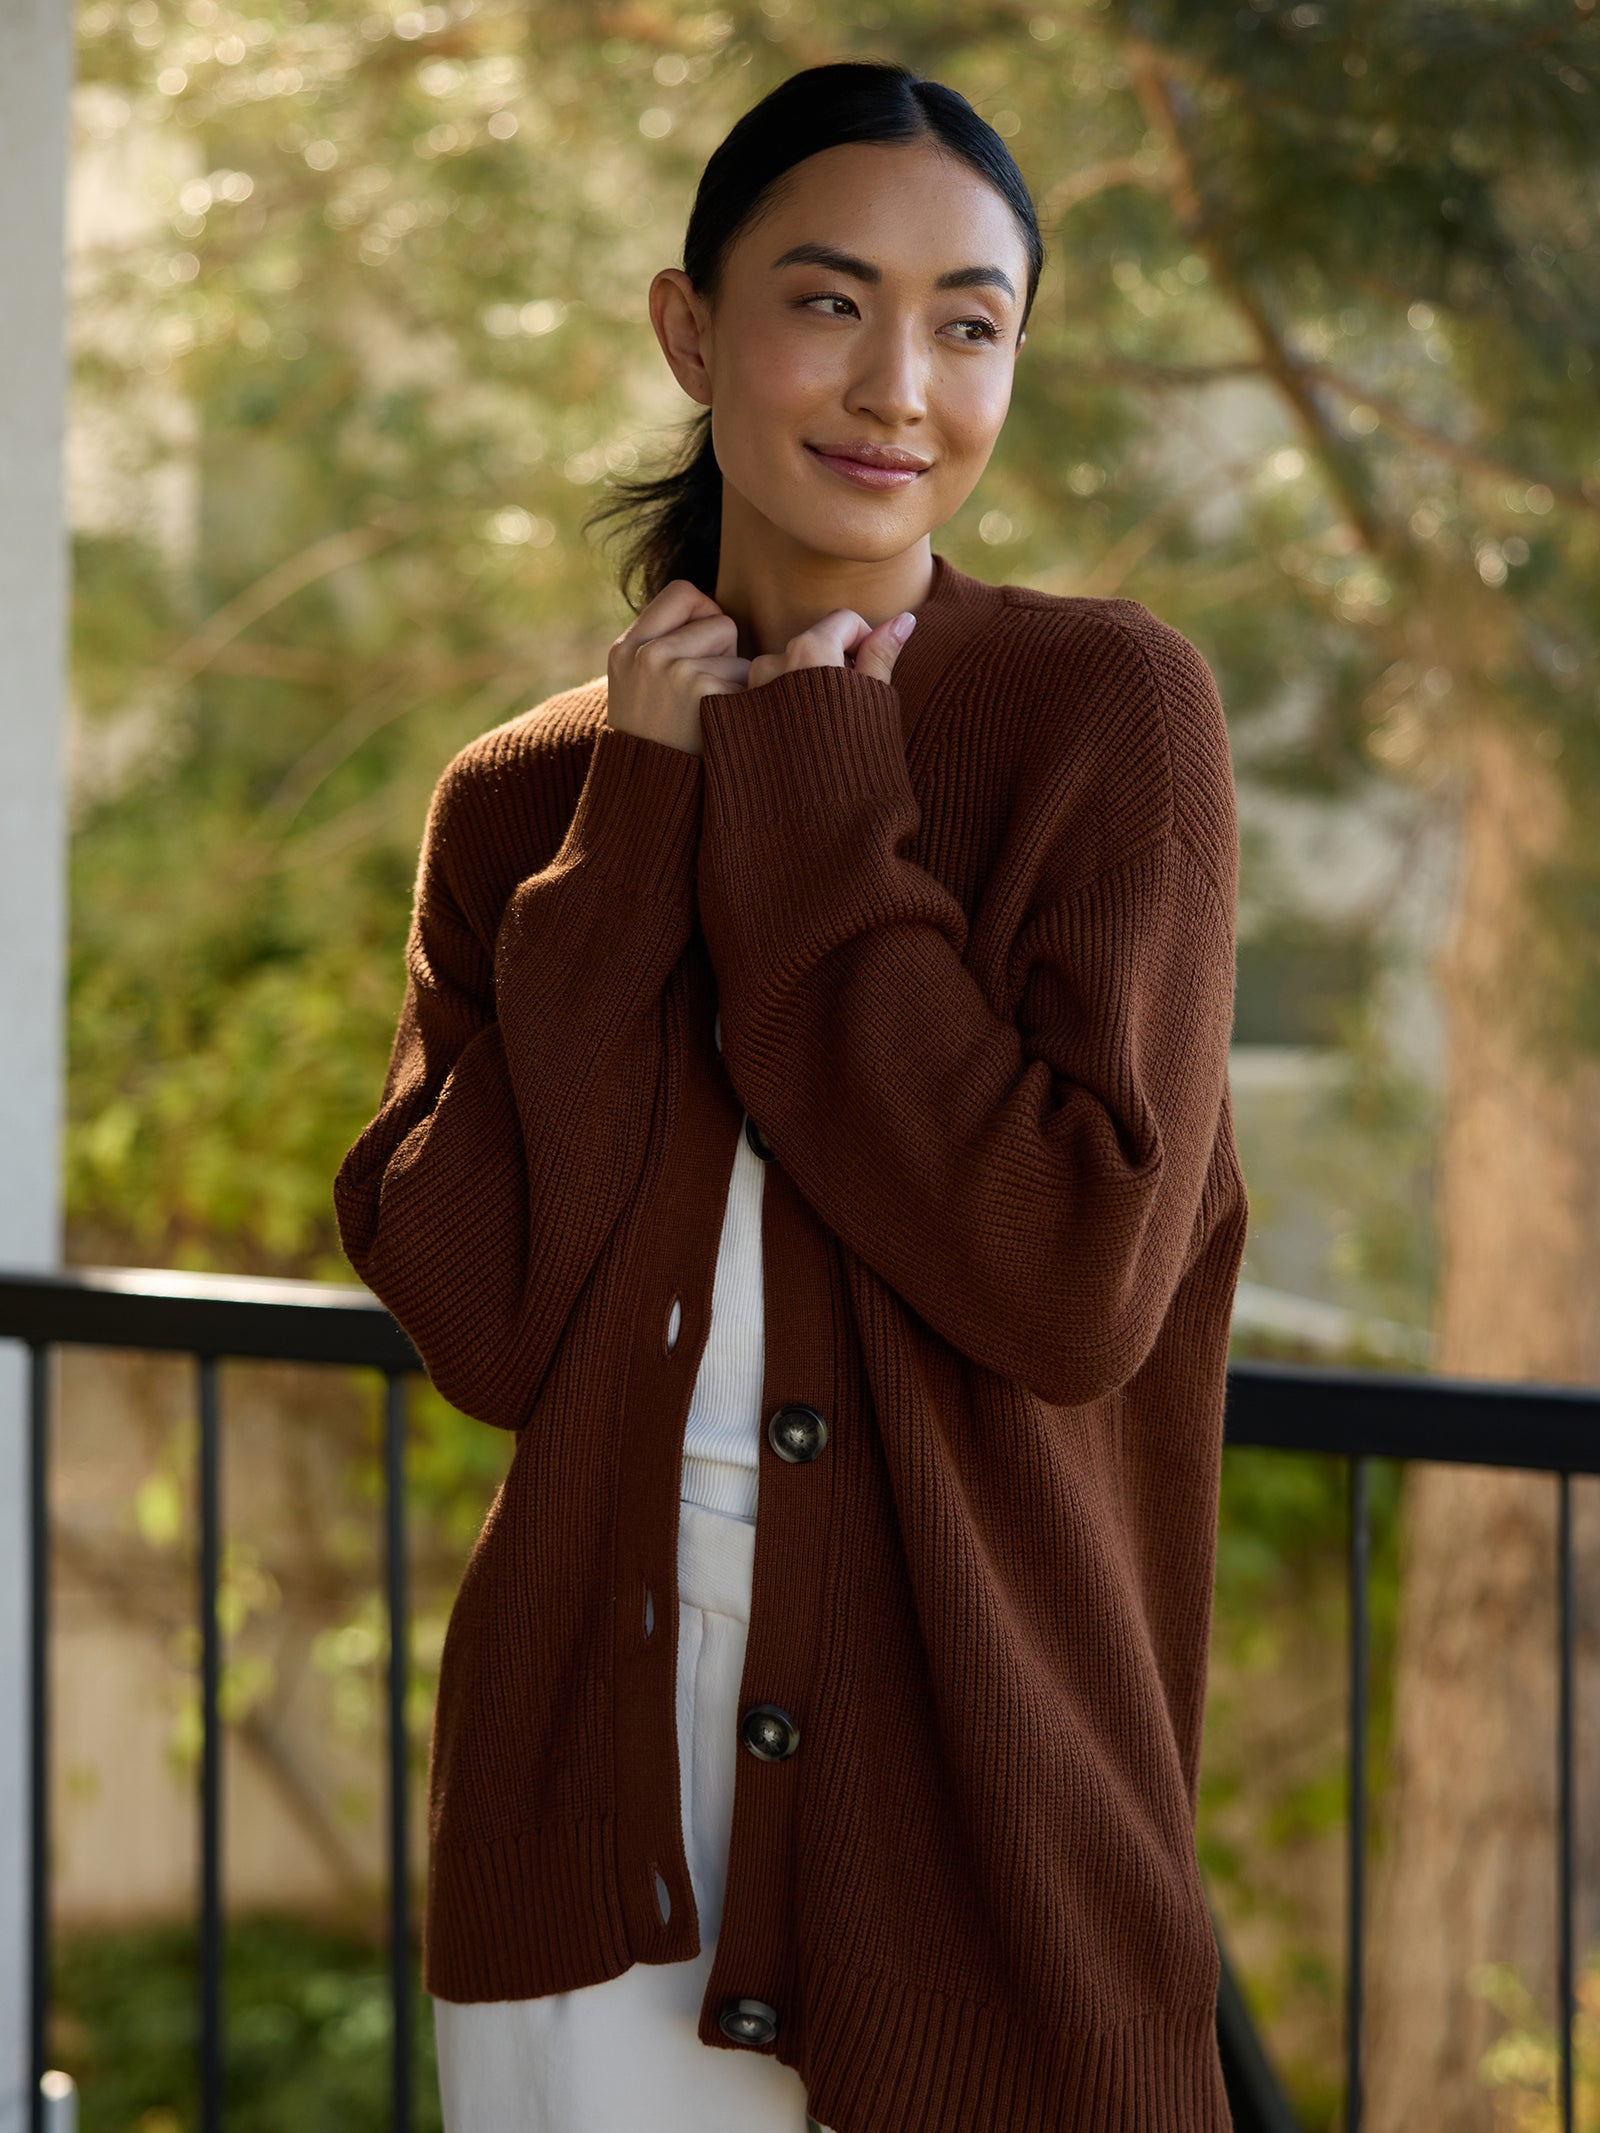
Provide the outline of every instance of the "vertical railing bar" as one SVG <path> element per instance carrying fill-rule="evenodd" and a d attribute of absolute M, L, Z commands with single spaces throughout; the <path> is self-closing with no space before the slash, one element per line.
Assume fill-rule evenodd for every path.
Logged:
<path fill-rule="evenodd" d="M 1558 1701 L 1558 1839 L 1559 1995 L 1561 2030 L 1561 2133 L 1573 2133 L 1575 2100 L 1574 2035 L 1575 2030 L 1573 1800 L 1574 1571 L 1571 1522 L 1571 1475 L 1561 1470 L 1558 1477 L 1559 1690 Z"/>
<path fill-rule="evenodd" d="M 220 1645 L 218 1594 L 220 1567 L 220 1439 L 217 1359 L 198 1357 L 199 1427 L 198 1488 L 199 1536 L 198 1589 L 201 1641 L 200 1925 L 199 1972 L 199 2133 L 220 2133 L 222 2114 L 222 2009 Z"/>
<path fill-rule="evenodd" d="M 42 2133 L 49 2008 L 51 1996 L 50 1747 L 49 1641 L 51 1568 L 49 1403 L 51 1374 L 48 1348 L 29 1344 L 29 1541 L 30 1621 L 29 1644 L 29 1878 L 30 1935 L 29 2038 L 29 2133 Z"/>
<path fill-rule="evenodd" d="M 406 1717 L 409 1643 L 405 1476 L 407 1388 L 403 1372 L 385 1372 L 384 1446 L 387 1602 L 389 1630 L 388 1691 L 389 1724 L 390 1958 L 392 2010 L 393 2133 L 411 2133 L 413 2064 L 409 1879 L 409 1746 Z"/>
<path fill-rule="evenodd" d="M 1362 2110 L 1361 2039 L 1363 2000 L 1364 1884 L 1368 1685 L 1370 1533 L 1367 1458 L 1355 1455 L 1349 1462 L 1349 1716 L 1348 1831 L 1346 2065 L 1346 2133 L 1359 2133 Z"/>

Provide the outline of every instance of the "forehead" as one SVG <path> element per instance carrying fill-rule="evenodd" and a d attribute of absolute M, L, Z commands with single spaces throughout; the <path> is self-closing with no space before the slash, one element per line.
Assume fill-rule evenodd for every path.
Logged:
<path fill-rule="evenodd" d="M 855 254 L 883 268 L 885 279 L 928 282 L 945 270 L 989 261 L 1007 268 L 1021 293 L 1026 280 L 1027 251 L 1012 210 L 995 188 L 965 161 L 932 143 L 848 143 L 810 156 L 787 172 L 757 219 L 742 232 L 728 261 L 744 272 L 764 272 L 792 243 L 815 240 Z"/>

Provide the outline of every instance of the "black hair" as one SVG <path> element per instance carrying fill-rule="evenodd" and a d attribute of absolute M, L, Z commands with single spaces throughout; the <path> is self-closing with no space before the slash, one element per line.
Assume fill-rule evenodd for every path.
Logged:
<path fill-rule="evenodd" d="M 1003 140 L 960 93 L 897 63 L 844 61 L 809 67 L 784 80 L 738 120 L 711 156 L 699 182 L 684 241 L 683 268 L 697 292 L 714 300 L 729 249 L 789 170 L 816 153 L 846 143 L 932 141 L 956 155 L 994 186 L 1011 209 L 1027 246 L 1029 269 L 1020 332 L 1027 325 L 1044 260 L 1044 246 L 1028 186 Z M 619 575 L 624 598 L 636 614 L 676 577 L 714 594 L 719 562 L 722 477 L 713 449 L 711 409 L 705 407 L 690 423 L 676 460 L 664 473 L 608 483 L 610 494 L 587 518 L 584 529 L 616 517 L 627 540 Z"/>

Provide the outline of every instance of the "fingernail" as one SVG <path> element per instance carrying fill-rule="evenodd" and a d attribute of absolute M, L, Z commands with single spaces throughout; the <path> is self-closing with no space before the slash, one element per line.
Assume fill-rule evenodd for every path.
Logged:
<path fill-rule="evenodd" d="M 893 633 L 899 641 L 904 642 L 914 628 L 916 620 L 915 614 L 909 611 L 904 611 L 896 618 L 892 626 Z"/>

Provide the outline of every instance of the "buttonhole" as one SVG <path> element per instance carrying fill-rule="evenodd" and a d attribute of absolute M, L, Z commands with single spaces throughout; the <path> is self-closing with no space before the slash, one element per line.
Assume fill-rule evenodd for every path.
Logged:
<path fill-rule="evenodd" d="M 664 1879 L 658 1870 L 655 1870 L 655 1882 L 657 1902 L 663 1923 L 670 1922 L 671 1908 L 670 1892 Z"/>
<path fill-rule="evenodd" d="M 653 1593 L 647 1585 L 645 1592 L 644 1626 L 645 1630 L 645 1635 L 648 1639 L 653 1633 L 654 1619 Z"/>
<path fill-rule="evenodd" d="M 675 1348 L 678 1338 L 682 1320 L 681 1303 L 679 1299 L 674 1298 L 668 1318 L 666 1332 L 666 1349 L 670 1354 Z"/>

